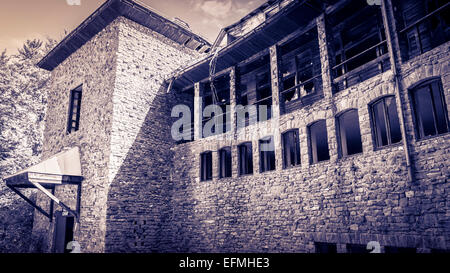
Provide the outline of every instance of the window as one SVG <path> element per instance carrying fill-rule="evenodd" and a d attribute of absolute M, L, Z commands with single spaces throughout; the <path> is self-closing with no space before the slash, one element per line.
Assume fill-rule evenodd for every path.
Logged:
<path fill-rule="evenodd" d="M 69 109 L 68 122 L 67 131 L 69 134 L 71 133 L 79 130 L 80 116 L 81 105 L 82 93 L 82 86 L 79 86 L 70 92 L 70 100 Z"/>
<path fill-rule="evenodd" d="M 393 0 L 398 32 L 399 32 L 399 43 L 403 61 L 405 61 L 430 50 L 450 40 L 449 18 L 450 4 L 447 0 L 425 0 L 421 1 L 413 0 Z"/>
<path fill-rule="evenodd" d="M 300 157 L 299 134 L 299 130 L 295 129 L 282 134 L 283 156 L 283 168 L 287 168 L 301 164 L 300 163 Z"/>
<path fill-rule="evenodd" d="M 343 157 L 350 155 L 356 154 L 362 152 L 362 144 L 360 131 L 359 120 L 357 110 L 350 110 L 338 116 L 337 121 L 338 130 L 338 134 L 340 142 L 340 156 Z"/>
<path fill-rule="evenodd" d="M 418 86 L 411 91 L 411 96 L 416 125 L 416 132 L 419 139 L 440 134 L 447 133 L 449 129 L 448 119 L 445 101 L 440 80 L 433 80 L 424 83 Z"/>
<path fill-rule="evenodd" d="M 219 177 L 222 178 L 231 177 L 232 175 L 231 164 L 232 166 L 231 150 L 230 146 L 219 150 Z"/>
<path fill-rule="evenodd" d="M 251 142 L 247 142 L 242 144 L 238 146 L 239 160 L 239 175 L 243 175 L 252 174 L 253 172 L 253 167 L 252 148 L 252 144 Z"/>
<path fill-rule="evenodd" d="M 400 127 L 400 123 L 398 118 L 396 102 L 394 96 L 390 96 L 378 100 L 370 106 L 372 122 L 372 130 L 376 147 L 380 147 L 391 144 L 400 142 L 402 138 Z"/>
<path fill-rule="evenodd" d="M 256 123 L 256 121 L 263 121 L 271 118 L 272 96 L 270 66 L 270 61 L 269 54 L 259 57 L 238 69 L 237 80 L 237 103 L 243 106 L 257 106 L 257 113 L 246 115 L 245 126 Z"/>
<path fill-rule="evenodd" d="M 390 69 L 389 57 L 385 33 L 380 6 L 376 5 L 369 5 L 366 1 L 355 0 L 348 1 L 346 5 L 332 13 L 329 18 L 332 27 L 333 39 L 332 44 L 334 55 L 334 60 L 335 65 L 331 68 L 334 76 L 335 91 L 340 91 L 354 85 L 373 77 Z"/>
<path fill-rule="evenodd" d="M 333 253 L 337 253 L 337 248 L 336 244 L 332 243 L 327 243 L 315 242 L 315 252 L 318 253 L 328 254 Z"/>
<path fill-rule="evenodd" d="M 316 122 L 309 126 L 310 154 L 311 161 L 310 159 L 311 164 L 317 163 L 321 161 L 330 160 L 329 152 L 326 123 L 324 119 Z"/>
<path fill-rule="evenodd" d="M 260 162 L 260 172 L 262 173 L 268 171 L 275 170 L 275 157 L 274 142 L 273 137 L 269 137 L 259 140 Z"/>
<path fill-rule="evenodd" d="M 202 111 L 204 111 L 207 106 L 212 105 L 216 105 L 220 107 L 222 111 L 222 114 L 217 116 L 217 121 L 218 129 L 214 125 L 211 131 L 212 135 L 221 134 L 227 132 L 231 129 L 231 119 L 230 112 L 227 112 L 227 105 L 230 105 L 230 80 L 229 75 L 225 75 L 214 79 L 214 83 L 215 93 L 212 91 L 211 82 L 209 81 L 203 84 L 203 96 Z M 205 128 L 205 124 L 209 121 L 215 118 L 214 114 L 210 117 L 203 117 L 202 124 L 203 128 Z M 205 132 L 205 137 L 209 136 L 209 132 Z"/>
<path fill-rule="evenodd" d="M 213 179 L 212 178 L 212 152 L 208 151 L 210 152 L 205 152 L 201 154 L 201 181 L 205 181 Z"/>
<path fill-rule="evenodd" d="M 321 90 L 322 86 L 321 72 L 320 53 L 317 35 L 317 26 L 307 32 L 289 41 L 280 47 L 280 72 L 281 70 L 280 98 L 282 114 L 291 112 L 306 104 L 316 101 Z"/>

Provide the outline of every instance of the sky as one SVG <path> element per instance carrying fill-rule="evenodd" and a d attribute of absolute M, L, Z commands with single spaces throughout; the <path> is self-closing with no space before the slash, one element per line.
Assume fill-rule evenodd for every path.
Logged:
<path fill-rule="evenodd" d="M 7 54 L 15 54 L 18 48 L 22 46 L 24 41 L 35 38 L 44 39 L 49 37 L 60 40 L 64 37 L 64 31 L 70 32 L 107 0 L 0 0 L 0 52 L 7 48 Z M 247 14 L 265 2 L 267 0 L 139 0 L 169 18 L 177 17 L 188 23 L 193 31 L 203 36 L 212 43 L 217 36 L 221 28 L 234 23 Z M 70 3 L 77 3 L 81 5 L 70 5 Z"/>

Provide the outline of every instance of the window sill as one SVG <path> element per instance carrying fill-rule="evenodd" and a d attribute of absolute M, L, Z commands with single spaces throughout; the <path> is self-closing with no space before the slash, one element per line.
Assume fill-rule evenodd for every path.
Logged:
<path fill-rule="evenodd" d="M 403 141 L 398 141 L 400 142 L 395 143 L 382 146 L 378 147 L 376 147 L 372 150 L 375 152 L 383 150 L 392 148 L 399 147 L 403 145 Z"/>
<path fill-rule="evenodd" d="M 430 136 L 428 136 L 421 138 L 420 139 L 416 137 L 416 143 L 419 143 L 427 141 L 433 139 L 441 137 L 446 137 L 444 136 L 450 135 L 450 132 L 445 132 L 447 133 L 438 134 Z"/>
<path fill-rule="evenodd" d="M 339 157 L 337 161 L 339 162 L 342 161 L 346 161 L 344 160 L 355 158 L 359 156 L 364 155 L 364 152 L 359 152 L 361 153 L 351 154 L 353 155 L 348 155 L 340 157 Z"/>

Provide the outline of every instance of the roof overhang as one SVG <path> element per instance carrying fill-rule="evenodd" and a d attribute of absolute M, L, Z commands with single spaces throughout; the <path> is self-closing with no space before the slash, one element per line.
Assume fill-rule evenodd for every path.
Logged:
<path fill-rule="evenodd" d="M 284 7 L 276 14 L 269 18 L 247 34 L 237 39 L 218 51 L 215 71 L 221 71 L 230 67 L 234 66 L 277 43 L 290 34 L 291 34 L 303 27 L 307 26 L 311 21 L 324 12 L 327 6 L 332 3 L 327 1 L 311 0 L 302 0 L 300 1 L 294 1 Z M 209 76 L 209 64 L 213 56 L 211 55 L 173 75 L 174 80 L 173 87 L 177 89 L 183 89 L 188 86 L 192 86 L 193 83 L 201 81 Z"/>
<path fill-rule="evenodd" d="M 149 28 L 190 49 L 203 52 L 209 49 L 211 45 L 207 40 L 199 35 L 195 34 L 184 26 L 169 19 L 148 7 L 131 0 L 108 0 L 75 29 L 69 34 L 38 63 L 38 67 L 51 71 L 103 29 L 119 16 L 122 16 L 130 20 Z"/>
<path fill-rule="evenodd" d="M 3 178 L 7 186 L 43 214 L 52 220 L 53 210 L 53 202 L 59 205 L 64 209 L 78 219 L 79 213 L 79 202 L 81 187 L 81 183 L 83 179 L 81 172 L 80 152 L 78 146 L 64 151 L 36 165 L 12 175 Z M 77 209 L 71 209 L 57 198 L 54 194 L 55 188 L 63 185 L 74 185 L 78 186 L 77 203 Z M 51 199 L 50 212 L 47 212 L 19 191 L 24 188 L 31 188 L 38 189 Z"/>

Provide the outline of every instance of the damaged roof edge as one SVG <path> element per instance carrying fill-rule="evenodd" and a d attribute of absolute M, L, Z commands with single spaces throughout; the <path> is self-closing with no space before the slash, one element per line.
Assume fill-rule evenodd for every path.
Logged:
<path fill-rule="evenodd" d="M 167 18 L 151 8 L 132 0 L 108 0 L 95 11 L 70 33 L 44 57 L 37 63 L 38 67 L 51 71 L 61 63 L 68 57 L 106 27 L 114 20 L 118 17 L 122 16 L 130 20 L 149 28 L 182 45 L 194 50 L 200 50 L 204 51 L 205 46 L 211 48 L 211 43 L 201 36 L 192 32 L 191 30 Z M 152 28 L 152 23 L 155 25 L 163 23 L 170 27 L 172 35 L 163 29 L 157 30 Z"/>
<path fill-rule="evenodd" d="M 255 28 L 244 35 L 233 41 L 229 44 L 222 48 L 212 48 L 209 55 L 201 59 L 196 62 L 175 71 L 166 78 L 166 81 L 170 81 L 171 79 L 175 79 L 175 81 L 180 78 L 189 71 L 196 69 L 203 65 L 211 60 L 215 52 L 213 51 L 218 50 L 217 55 L 218 60 L 222 56 L 226 55 L 231 49 L 237 45 L 241 44 L 265 27 L 275 21 L 282 16 L 284 12 L 292 7 L 301 5 L 307 1 L 305 0 L 301 1 L 293 1 L 278 11 L 277 14 L 267 19 Z M 262 8 L 267 8 L 267 4 L 272 4 L 280 1 L 269 0 L 264 4 L 250 13 L 246 16 L 236 23 L 224 28 L 219 35 L 225 34 L 227 28 L 232 27 L 238 24 L 255 12 Z M 217 43 L 217 39 L 215 43 Z"/>

